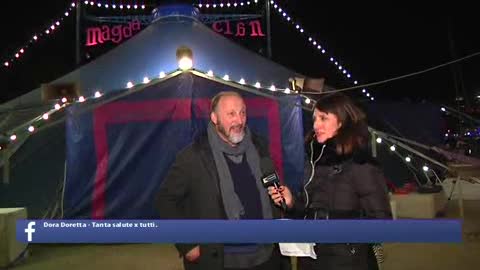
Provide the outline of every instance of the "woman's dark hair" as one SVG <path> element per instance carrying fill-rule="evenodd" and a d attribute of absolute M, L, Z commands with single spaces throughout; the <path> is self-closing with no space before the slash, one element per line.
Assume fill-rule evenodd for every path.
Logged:
<path fill-rule="evenodd" d="M 348 96 L 340 93 L 334 93 L 332 94 L 328 94 L 320 98 L 315 105 L 315 109 L 327 113 L 334 114 L 338 119 L 341 125 L 334 139 L 337 155 L 347 155 L 351 154 L 355 151 L 366 147 L 368 143 L 368 127 L 365 113 L 357 106 L 354 103 Z M 313 131 L 306 137 L 306 142 L 309 142 L 314 139 L 314 132 Z"/>

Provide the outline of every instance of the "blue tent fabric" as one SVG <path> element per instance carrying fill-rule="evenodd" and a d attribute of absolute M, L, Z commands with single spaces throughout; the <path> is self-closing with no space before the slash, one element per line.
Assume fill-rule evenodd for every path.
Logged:
<path fill-rule="evenodd" d="M 85 111 L 83 107 L 92 104 L 79 104 L 69 109 L 66 125 L 67 163 L 67 179 L 65 189 L 65 216 L 69 218 L 155 218 L 158 214 L 153 206 L 154 196 L 174 159 L 177 152 L 192 142 L 193 138 L 204 132 L 209 119 L 209 101 L 216 93 L 226 90 L 237 91 L 243 95 L 247 103 L 248 123 L 251 129 L 267 140 L 278 171 L 287 184 L 294 186 L 301 182 L 303 170 L 303 144 L 301 139 L 303 135 L 302 116 L 297 97 L 282 95 L 269 97 L 245 91 L 188 72 L 158 83 L 153 83 L 140 90 Z"/>

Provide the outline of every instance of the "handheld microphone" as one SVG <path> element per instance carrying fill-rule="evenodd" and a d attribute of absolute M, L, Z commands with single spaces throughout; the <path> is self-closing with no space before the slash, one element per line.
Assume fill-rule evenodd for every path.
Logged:
<path fill-rule="evenodd" d="M 273 186 L 278 189 L 279 189 L 280 184 L 280 180 L 276 172 L 272 161 L 268 158 L 263 158 L 261 161 L 261 167 L 263 174 L 261 180 L 264 187 L 267 188 L 271 186 Z M 282 208 L 285 212 L 287 209 L 285 200 L 282 196 L 281 205 Z"/>

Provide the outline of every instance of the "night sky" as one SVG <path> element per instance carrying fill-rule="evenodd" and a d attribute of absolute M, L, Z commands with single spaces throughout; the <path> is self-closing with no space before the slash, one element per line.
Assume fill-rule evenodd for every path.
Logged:
<path fill-rule="evenodd" d="M 327 84 L 339 88 L 351 86 L 329 61 L 329 57 L 333 56 L 350 71 L 353 77 L 361 84 L 384 80 L 422 70 L 480 51 L 479 22 L 473 6 L 464 6 L 460 8 L 449 6 L 379 6 L 351 5 L 345 2 L 332 5 L 316 1 L 280 0 L 278 1 L 292 17 L 302 24 L 305 30 L 320 42 L 327 51 L 328 57 L 321 54 L 316 50 L 275 12 L 272 17 L 273 60 L 305 75 L 316 77 L 325 77 Z M 60 16 L 71 2 L 67 1 L 30 1 L 26 2 L 10 1 L 2 1 L 1 15 L 2 37 L 0 44 L 0 55 L 2 66 L 0 70 L 0 81 L 3 85 L 0 100 L 3 102 L 38 87 L 44 83 L 59 77 L 75 68 L 75 45 L 74 18 L 69 18 L 53 37 L 42 41 L 32 47 L 23 55 L 22 59 L 6 70 L 2 64 L 31 38 L 32 34 L 51 24 L 51 20 Z M 462 62 L 409 78 L 367 88 L 376 96 L 377 100 L 400 100 L 407 99 L 417 101 L 425 100 L 441 103 L 453 104 L 457 89 L 462 93 L 462 88 L 471 98 L 480 92 L 480 80 L 478 74 L 480 67 L 480 55 Z M 141 3 L 151 4 L 159 1 L 123 1 L 108 1 L 108 2 Z M 455 87 L 454 72 L 457 72 L 457 87 Z"/>

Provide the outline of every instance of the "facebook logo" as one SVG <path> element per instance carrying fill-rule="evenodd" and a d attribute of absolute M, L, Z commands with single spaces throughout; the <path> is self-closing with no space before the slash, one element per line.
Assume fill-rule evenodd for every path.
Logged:
<path fill-rule="evenodd" d="M 27 239 L 29 243 L 30 242 L 32 241 L 33 232 L 34 234 L 35 230 L 33 227 L 37 224 L 33 221 L 32 221 L 30 222 L 29 222 L 26 229 L 24 230 L 27 235 Z"/>

